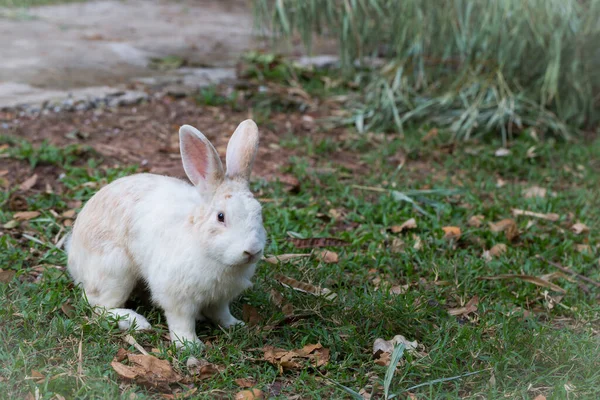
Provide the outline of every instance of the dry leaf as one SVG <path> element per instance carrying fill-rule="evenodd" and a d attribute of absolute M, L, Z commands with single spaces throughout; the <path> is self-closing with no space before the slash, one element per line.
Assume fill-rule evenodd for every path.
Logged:
<path fill-rule="evenodd" d="M 464 307 L 453 308 L 448 310 L 448 313 L 453 316 L 458 316 L 467 315 L 476 311 L 477 311 L 477 306 L 479 302 L 479 297 L 476 295 L 467 302 Z"/>
<path fill-rule="evenodd" d="M 519 235 L 517 225 L 515 221 L 511 219 L 505 219 L 494 223 L 490 222 L 489 224 L 491 231 L 496 233 L 500 232 L 504 232 L 507 239 L 511 241 Z"/>
<path fill-rule="evenodd" d="M 297 248 L 312 248 L 335 247 L 339 247 L 348 246 L 350 243 L 340 239 L 334 238 L 308 238 L 306 239 L 292 238 L 287 239 Z"/>
<path fill-rule="evenodd" d="M 471 217 L 470 217 L 468 221 L 468 225 L 472 227 L 478 228 L 482 225 L 484 217 L 483 215 L 475 215 Z"/>
<path fill-rule="evenodd" d="M 270 256 L 262 259 L 265 261 L 265 262 L 276 265 L 280 263 L 286 262 L 295 259 L 306 257 L 310 257 L 310 254 L 306 254 L 304 253 L 302 254 L 285 254 L 273 256 Z"/>
<path fill-rule="evenodd" d="M 326 250 L 321 251 L 317 252 L 318 257 L 324 262 L 327 263 L 336 263 L 339 261 L 339 257 L 337 253 L 332 251 Z"/>
<path fill-rule="evenodd" d="M 21 212 L 18 212 L 13 215 L 13 218 L 18 221 L 23 221 L 30 220 L 39 216 L 41 212 L 35 211 L 25 211 Z"/>
<path fill-rule="evenodd" d="M 37 174 L 35 174 L 30 177 L 20 184 L 19 189 L 22 191 L 26 191 L 31 189 L 36 183 L 38 178 Z"/>
<path fill-rule="evenodd" d="M 436 128 L 432 128 L 423 136 L 421 140 L 422 142 L 426 142 L 429 141 L 438 136 L 438 129 Z"/>
<path fill-rule="evenodd" d="M 66 302 L 62 304 L 61 309 L 65 315 L 69 318 L 72 318 L 75 314 L 75 308 L 74 306 L 70 304 L 69 300 L 66 301 Z"/>
<path fill-rule="evenodd" d="M 38 371 L 36 370 L 31 370 L 31 378 L 33 378 L 36 383 L 43 383 L 45 380 L 45 376 Z"/>
<path fill-rule="evenodd" d="M 246 378 L 239 378 L 235 380 L 235 383 L 240 387 L 245 388 L 249 388 L 255 386 L 257 384 L 254 378 L 250 377 Z"/>
<path fill-rule="evenodd" d="M 73 209 L 66 211 L 61 214 L 62 217 L 65 218 L 71 218 L 71 219 L 75 217 L 76 211 Z"/>
<path fill-rule="evenodd" d="M 158 390 L 162 392 L 171 392 L 169 385 L 181 381 L 182 377 L 175 372 L 167 360 L 162 360 L 150 355 L 127 354 L 129 365 L 125 365 L 115 359 L 111 362 L 111 366 L 120 377 L 127 381 L 131 381 L 139 385 L 144 386 L 150 389 Z"/>
<path fill-rule="evenodd" d="M 527 282 L 532 283 L 538 286 L 545 287 L 557 292 L 566 293 L 566 290 L 558 286 L 539 277 L 532 276 L 528 275 L 516 274 L 505 274 L 501 275 L 493 276 L 481 277 L 477 279 L 484 280 L 522 280 Z"/>
<path fill-rule="evenodd" d="M 506 181 L 500 177 L 498 177 L 496 182 L 496 186 L 497 188 L 501 188 L 505 186 L 507 183 L 507 181 Z"/>
<path fill-rule="evenodd" d="M 454 239 L 458 240 L 460 238 L 461 234 L 461 230 L 459 227 L 453 226 L 447 226 L 442 228 L 445 234 L 444 237 L 446 239 Z"/>
<path fill-rule="evenodd" d="M 246 390 L 238 392 L 235 396 L 235 400 L 246 400 L 261 399 L 265 399 L 264 393 L 260 390 L 255 388 L 255 389 L 250 390 Z"/>
<path fill-rule="evenodd" d="M 4 270 L 0 269 L 0 283 L 7 283 L 11 281 L 14 277 L 16 273 L 15 271 L 11 270 Z"/>
<path fill-rule="evenodd" d="M 495 245 L 489 250 L 489 254 L 493 257 L 495 257 L 499 256 L 507 251 L 507 245 L 505 244 L 500 243 Z"/>
<path fill-rule="evenodd" d="M 571 230 L 576 234 L 580 234 L 589 232 L 589 227 L 586 225 L 580 222 L 578 222 L 573 225 L 572 224 Z"/>
<path fill-rule="evenodd" d="M 401 238 L 397 237 L 393 239 L 391 244 L 390 249 L 392 253 L 400 253 L 403 251 L 404 247 L 404 242 Z"/>
<path fill-rule="evenodd" d="M 546 400 L 546 397 L 545 396 L 540 394 L 541 395 L 537 395 L 533 400 Z"/>
<path fill-rule="evenodd" d="M 527 216 L 546 220 L 555 222 L 559 220 L 560 219 L 560 215 L 553 213 L 548 213 L 546 214 L 533 212 L 531 211 L 516 209 L 512 209 L 512 214 L 515 216 Z"/>
<path fill-rule="evenodd" d="M 275 275 L 276 280 L 280 282 L 283 286 L 288 287 L 301 292 L 311 294 L 317 296 L 322 296 L 329 300 L 333 300 L 338 295 L 327 288 L 323 288 L 316 286 L 303 282 L 298 281 L 292 278 L 287 277 L 280 274 Z"/>
<path fill-rule="evenodd" d="M 547 193 L 547 189 L 537 186 L 533 186 L 531 187 L 526 189 L 522 191 L 524 199 L 525 198 L 535 198 L 533 197 L 545 198 Z"/>
<path fill-rule="evenodd" d="M 423 245 L 422 240 L 419 236 L 413 235 L 413 237 L 415 241 L 413 247 L 413 249 L 417 250 L 417 251 L 422 249 Z"/>
<path fill-rule="evenodd" d="M 581 253 L 587 253 L 591 254 L 592 252 L 592 248 L 590 245 L 586 244 L 577 244 L 576 247 L 576 251 L 580 252 Z"/>
<path fill-rule="evenodd" d="M 391 340 L 387 340 L 380 338 L 378 338 L 374 341 L 372 353 L 376 364 L 383 366 L 389 366 L 391 355 L 395 347 L 400 344 L 404 344 L 405 351 L 410 352 L 416 352 L 419 346 L 418 341 L 410 341 L 402 335 L 396 335 Z"/>
<path fill-rule="evenodd" d="M 411 285 L 406 284 L 404 285 L 395 285 L 390 288 L 389 293 L 391 294 L 398 295 L 403 294 L 407 292 L 410 286 Z"/>
<path fill-rule="evenodd" d="M 329 349 L 323 347 L 319 342 L 318 344 L 310 344 L 305 346 L 301 349 L 288 351 L 284 349 L 278 348 L 271 346 L 265 346 L 262 350 L 264 353 L 263 359 L 277 366 L 281 373 L 282 371 L 293 369 L 303 369 L 307 361 L 314 367 L 320 367 L 327 364 L 329 360 Z"/>
<path fill-rule="evenodd" d="M 261 322 L 262 319 L 258 312 L 258 310 L 254 307 L 248 304 L 243 304 L 243 315 L 242 319 L 250 326 L 254 326 Z"/>
<path fill-rule="evenodd" d="M 413 217 L 402 224 L 398 226 L 399 225 L 392 226 L 390 229 L 392 233 L 400 233 L 405 230 L 417 228 L 416 220 Z"/>
<path fill-rule="evenodd" d="M 283 295 L 281 293 L 274 289 L 271 289 L 271 293 L 270 291 L 271 296 L 271 300 L 277 307 L 281 307 L 283 305 L 284 299 Z"/>
<path fill-rule="evenodd" d="M 189 357 L 186 363 L 186 368 L 187 366 L 189 372 L 195 379 L 202 380 L 208 379 L 215 375 L 219 373 L 219 367 L 216 365 L 211 363 L 204 359 L 198 359 L 195 357 Z"/>

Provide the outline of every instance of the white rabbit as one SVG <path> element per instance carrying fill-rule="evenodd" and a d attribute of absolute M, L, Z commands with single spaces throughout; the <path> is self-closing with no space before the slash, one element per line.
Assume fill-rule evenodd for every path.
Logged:
<path fill-rule="evenodd" d="M 226 155 L 226 174 L 215 149 L 204 135 L 192 126 L 184 125 L 179 131 L 183 167 L 193 186 L 175 178 L 149 174 L 137 174 L 119 179 L 103 188 L 88 201 L 77 217 L 68 245 L 68 270 L 76 282 L 81 284 L 89 303 L 94 307 L 99 307 L 120 318 L 119 327 L 124 330 L 129 329 L 135 320 L 136 329 L 149 329 L 150 325 L 145 318 L 132 310 L 121 308 L 140 279 L 148 286 L 154 303 L 164 309 L 172 340 L 179 348 L 187 342 L 202 344 L 195 333 L 195 321 L 207 318 L 224 327 L 243 323 L 231 315 L 228 304 L 251 284 L 251 279 L 264 248 L 266 236 L 262 221 L 261 206 L 249 191 L 249 180 L 259 141 L 258 128 L 252 120 L 245 120 L 237 127 L 228 144 Z"/>

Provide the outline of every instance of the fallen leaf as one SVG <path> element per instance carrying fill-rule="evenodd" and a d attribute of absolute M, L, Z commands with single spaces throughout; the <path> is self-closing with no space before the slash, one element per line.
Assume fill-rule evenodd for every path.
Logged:
<path fill-rule="evenodd" d="M 38 178 L 37 174 L 35 174 L 30 177 L 20 184 L 19 189 L 22 191 L 26 191 L 31 189 L 36 183 Z"/>
<path fill-rule="evenodd" d="M 398 295 L 406 293 L 410 286 L 411 285 L 406 284 L 404 285 L 395 285 L 390 288 L 389 293 L 391 294 Z"/>
<path fill-rule="evenodd" d="M 329 349 L 325 348 L 319 343 L 315 344 L 309 344 L 300 349 L 290 351 L 272 346 L 265 346 L 262 350 L 264 353 L 263 359 L 277 366 L 281 373 L 282 371 L 293 369 L 303 369 L 307 361 L 314 367 L 320 367 L 327 364 L 329 360 Z"/>
<path fill-rule="evenodd" d="M 282 294 L 276 290 L 275 289 L 271 289 L 270 296 L 272 301 L 277 307 L 281 307 L 282 306 L 284 302 L 284 298 Z"/>
<path fill-rule="evenodd" d="M 28 203 L 26 197 L 16 192 L 13 192 L 10 196 L 8 202 L 8 206 L 9 210 L 14 211 L 26 211 L 28 207 Z"/>
<path fill-rule="evenodd" d="M 577 244 L 576 247 L 576 251 L 580 252 L 581 253 L 587 253 L 592 254 L 592 248 L 590 245 L 586 244 Z"/>
<path fill-rule="evenodd" d="M 522 280 L 539 286 L 548 288 L 554 291 L 562 293 L 566 293 L 566 290 L 556 285 L 541 278 L 533 276 L 528 275 L 516 274 L 505 274 L 501 275 L 481 277 L 477 278 L 480 280 Z"/>
<path fill-rule="evenodd" d="M 396 335 L 391 340 L 387 340 L 380 338 L 378 338 L 374 341 L 372 353 L 376 364 L 383 366 L 389 366 L 391 355 L 395 347 L 400 344 L 403 344 L 407 352 L 416 352 L 419 346 L 420 346 L 417 341 L 410 341 L 402 335 Z"/>
<path fill-rule="evenodd" d="M 115 354 L 115 359 L 120 362 L 125 361 L 123 360 L 127 359 L 128 351 L 123 348 L 119 348 L 116 355 Z"/>
<path fill-rule="evenodd" d="M 469 226 L 478 228 L 482 225 L 484 217 L 483 215 L 475 215 L 471 217 L 470 217 L 468 221 L 468 224 Z"/>
<path fill-rule="evenodd" d="M 438 129 L 436 128 L 432 128 L 422 137 L 421 141 L 423 142 L 427 142 L 433 139 L 438 136 Z"/>
<path fill-rule="evenodd" d="M 246 400 L 259 399 L 263 399 L 265 398 L 264 393 L 260 390 L 255 388 L 255 389 L 250 390 L 246 390 L 238 392 L 235 396 L 235 400 Z"/>
<path fill-rule="evenodd" d="M 507 245 L 502 243 L 500 243 L 495 245 L 489 250 L 489 254 L 493 257 L 495 257 L 499 256 L 507 251 Z"/>
<path fill-rule="evenodd" d="M 500 148 L 496 150 L 494 154 L 495 154 L 496 157 L 503 157 L 507 156 L 511 154 L 510 150 L 505 148 Z"/>
<path fill-rule="evenodd" d="M 297 248 L 312 248 L 335 247 L 339 247 L 348 246 L 350 243 L 340 239 L 334 238 L 309 238 L 305 239 L 295 238 L 291 238 L 287 239 Z"/>
<path fill-rule="evenodd" d="M 66 211 L 61 214 L 62 217 L 65 218 L 69 218 L 73 219 L 76 214 L 76 211 L 73 209 Z"/>
<path fill-rule="evenodd" d="M 511 219 L 504 219 L 495 223 L 490 222 L 489 224 L 491 231 L 496 233 L 500 232 L 504 232 L 507 239 L 511 241 L 519 235 L 517 225 L 515 221 Z"/>
<path fill-rule="evenodd" d="M 19 222 L 15 220 L 11 220 L 3 225 L 3 228 L 6 229 L 12 229 L 18 226 L 19 224 Z"/>
<path fill-rule="evenodd" d="M 15 271 L 11 270 L 4 270 L 0 269 L 0 283 L 7 283 L 11 281 L 14 277 L 16 273 Z"/>
<path fill-rule="evenodd" d="M 401 238 L 397 237 L 393 239 L 391 245 L 390 244 L 390 249 L 392 253 L 400 253 L 403 251 L 405 243 Z"/>
<path fill-rule="evenodd" d="M 527 216 L 546 220 L 551 221 L 557 221 L 560 219 L 560 215 L 559 215 L 555 213 L 547 213 L 547 214 L 532 212 L 532 211 L 516 209 L 512 209 L 512 214 L 515 216 Z"/>
<path fill-rule="evenodd" d="M 392 233 L 400 233 L 404 231 L 405 230 L 417 228 L 416 219 L 412 218 L 402 223 L 404 224 L 392 226 L 390 229 Z"/>
<path fill-rule="evenodd" d="M 13 215 L 13 218 L 18 221 L 21 221 L 30 220 L 39 216 L 41 212 L 35 211 L 25 211 L 21 212 L 18 212 Z"/>
<path fill-rule="evenodd" d="M 203 380 L 208 379 L 219 373 L 219 367 L 216 365 L 211 363 L 204 359 L 198 359 L 195 357 L 189 357 L 186 363 L 189 373 L 196 379 Z"/>
<path fill-rule="evenodd" d="M 541 395 L 537 395 L 533 400 L 546 400 L 546 397 L 545 396 L 540 394 Z"/>
<path fill-rule="evenodd" d="M 247 378 L 239 378 L 235 380 L 235 383 L 240 387 L 245 388 L 249 388 L 257 385 L 255 378 L 249 377 Z"/>
<path fill-rule="evenodd" d="M 327 263 L 336 263 L 339 261 L 339 257 L 337 253 L 332 251 L 326 250 L 321 251 L 317 252 L 318 257 L 324 262 Z"/>
<path fill-rule="evenodd" d="M 339 220 L 343 219 L 346 215 L 347 213 L 345 210 L 341 209 L 330 209 L 328 213 L 329 213 L 330 217 L 334 219 L 335 220 Z"/>
<path fill-rule="evenodd" d="M 175 372 L 167 360 L 162 360 L 150 355 L 127 354 L 129 365 L 125 365 L 115 359 L 111 362 L 111 366 L 122 379 L 133 382 L 137 384 L 145 387 L 163 392 L 171 392 L 169 385 L 181 381 L 182 377 Z"/>
<path fill-rule="evenodd" d="M 419 236 L 413 235 L 413 237 L 415 241 L 413 245 L 413 249 L 417 250 L 417 251 L 422 249 L 423 245 L 422 240 Z"/>
<path fill-rule="evenodd" d="M 442 228 L 445 234 L 444 237 L 446 239 L 459 239 L 461 235 L 461 230 L 459 227 L 453 226 L 447 226 Z"/>
<path fill-rule="evenodd" d="M 500 177 L 498 177 L 496 182 L 496 186 L 497 188 L 501 188 L 505 186 L 507 183 L 508 182 Z"/>
<path fill-rule="evenodd" d="M 332 300 L 336 298 L 337 294 L 326 288 L 323 288 L 316 286 L 303 282 L 298 281 L 292 278 L 287 277 L 280 274 L 275 275 L 275 279 L 283 285 L 283 286 L 288 287 L 301 292 L 311 294 L 317 296 L 322 296 L 328 300 Z"/>
<path fill-rule="evenodd" d="M 474 312 L 478 310 L 477 306 L 479 302 L 479 297 L 476 295 L 467 302 L 464 307 L 453 308 L 448 310 L 448 313 L 453 316 L 458 316 L 467 315 Z"/>
<path fill-rule="evenodd" d="M 525 189 L 522 193 L 524 198 L 535 198 L 533 197 L 545 198 L 547 193 L 547 189 L 537 186 L 532 186 L 532 187 Z"/>
<path fill-rule="evenodd" d="M 38 371 L 36 370 L 31 370 L 31 378 L 33 378 L 36 383 L 43 383 L 45 380 L 45 376 Z"/>
<path fill-rule="evenodd" d="M 254 326 L 261 322 L 262 319 L 258 312 L 258 310 L 254 307 L 248 304 L 243 304 L 243 320 L 250 326 Z"/>
<path fill-rule="evenodd" d="M 283 254 L 279 255 L 271 256 L 264 258 L 263 259 L 265 262 L 276 265 L 280 263 L 286 262 L 295 259 L 307 257 L 310 257 L 310 254 L 307 254 L 303 253 L 301 254 Z"/>
<path fill-rule="evenodd" d="M 576 222 L 578 223 L 573 224 L 571 228 L 572 231 L 576 234 L 580 234 L 589 232 L 589 227 L 586 225 L 580 222 Z"/>
<path fill-rule="evenodd" d="M 66 302 L 61 305 L 61 309 L 65 315 L 69 318 L 72 318 L 75 314 L 75 308 L 74 306 L 70 304 L 69 300 L 66 301 Z"/>

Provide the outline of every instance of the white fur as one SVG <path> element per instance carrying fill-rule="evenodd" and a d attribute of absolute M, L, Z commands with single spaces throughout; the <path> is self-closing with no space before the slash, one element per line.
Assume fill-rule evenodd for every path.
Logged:
<path fill-rule="evenodd" d="M 265 244 L 266 236 L 262 223 L 261 208 L 248 189 L 248 178 L 258 143 L 258 130 L 252 121 L 244 121 L 245 130 L 237 138 L 233 158 L 239 151 L 242 165 L 235 163 L 236 173 L 225 176 L 220 162 L 199 163 L 189 159 L 189 154 L 204 154 L 219 159 L 215 150 L 200 132 L 189 126 L 180 128 L 180 136 L 189 144 L 191 132 L 198 140 L 192 139 L 194 146 L 208 146 L 206 152 L 185 151 L 182 144 L 183 162 L 189 175 L 200 181 L 194 186 L 174 178 L 148 174 L 139 174 L 119 179 L 103 188 L 90 199 L 77 218 L 68 246 L 68 269 L 75 281 L 82 284 L 86 297 L 92 306 L 104 308 L 112 315 L 122 318 L 119 322 L 120 329 L 129 329 L 135 320 L 137 329 L 150 329 L 147 319 L 133 311 L 122 308 L 137 282 L 142 279 L 148 285 L 154 302 L 164 310 L 170 330 L 171 339 L 179 346 L 187 342 L 201 343 L 195 334 L 195 321 L 207 318 L 225 327 L 240 323 L 229 311 L 229 303 L 243 291 L 251 286 L 251 279 Z M 217 215 L 222 212 L 226 218 L 224 223 L 218 221 Z"/>

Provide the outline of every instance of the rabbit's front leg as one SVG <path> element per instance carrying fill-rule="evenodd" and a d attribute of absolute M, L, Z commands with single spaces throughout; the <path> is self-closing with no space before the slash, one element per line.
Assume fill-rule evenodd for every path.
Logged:
<path fill-rule="evenodd" d="M 221 302 L 223 303 L 214 304 L 204 310 L 203 309 L 203 314 L 210 320 L 224 328 L 228 328 L 235 325 L 245 325 L 244 322 L 237 319 L 231 314 L 229 306 L 229 302 Z"/>
<path fill-rule="evenodd" d="M 165 309 L 165 313 L 170 333 L 170 338 L 175 344 L 177 348 L 185 347 L 186 343 L 188 343 L 202 346 L 203 344 L 201 340 L 197 337 L 195 330 L 196 314 L 195 310 L 187 310 L 183 308 L 173 308 L 171 309 Z"/>

